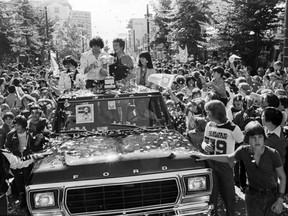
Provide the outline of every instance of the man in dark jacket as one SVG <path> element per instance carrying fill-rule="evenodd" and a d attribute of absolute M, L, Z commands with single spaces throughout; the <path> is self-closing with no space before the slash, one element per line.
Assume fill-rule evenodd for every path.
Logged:
<path fill-rule="evenodd" d="M 22 158 L 34 152 L 37 152 L 43 149 L 42 148 L 41 141 L 43 137 L 37 137 L 33 138 L 27 129 L 27 119 L 23 116 L 19 115 L 15 117 L 14 122 L 14 128 L 7 135 L 5 147 L 10 151 L 16 156 Z M 19 193 L 20 193 L 21 206 L 24 207 L 26 203 L 25 202 L 25 185 L 30 174 L 32 169 L 32 165 L 21 169 L 15 169 L 13 172 L 15 178 L 15 182 Z"/>
<path fill-rule="evenodd" d="M 12 154 L 6 150 L 4 150 L 0 149 L 0 215 L 7 215 L 8 213 L 8 209 L 7 207 L 8 205 L 6 193 L 9 187 L 8 181 L 9 175 L 9 170 L 12 169 L 20 169 L 28 166 L 32 164 L 36 159 L 43 158 L 45 154 L 38 154 L 30 155 L 26 157 L 20 158 Z"/>

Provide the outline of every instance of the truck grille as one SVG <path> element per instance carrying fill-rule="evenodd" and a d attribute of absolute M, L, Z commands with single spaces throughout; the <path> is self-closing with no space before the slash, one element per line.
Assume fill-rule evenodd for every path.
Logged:
<path fill-rule="evenodd" d="M 177 201 L 178 193 L 178 189 L 176 179 L 171 180 L 167 180 L 150 182 L 134 183 L 122 185 L 105 186 L 101 187 L 77 188 L 72 188 L 67 190 L 67 200 L 66 200 L 68 209 L 71 214 L 84 213 L 98 212 L 103 211 L 113 211 L 117 210 L 121 211 L 125 209 L 137 208 L 153 206 L 161 207 L 161 205 L 166 205 L 173 204 Z"/>

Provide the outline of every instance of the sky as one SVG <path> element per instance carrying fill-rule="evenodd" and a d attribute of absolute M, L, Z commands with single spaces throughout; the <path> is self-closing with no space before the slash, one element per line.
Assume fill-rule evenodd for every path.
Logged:
<path fill-rule="evenodd" d="M 100 36 L 104 41 L 108 40 L 109 47 L 110 46 L 114 38 L 118 37 L 119 33 L 127 33 L 127 25 L 130 18 L 143 18 L 147 11 L 147 6 L 150 0 L 68 0 L 72 7 L 72 10 L 89 11 L 91 12 L 92 26 L 92 36 Z M 149 6 L 149 13 L 153 12 L 152 11 L 152 6 Z"/>

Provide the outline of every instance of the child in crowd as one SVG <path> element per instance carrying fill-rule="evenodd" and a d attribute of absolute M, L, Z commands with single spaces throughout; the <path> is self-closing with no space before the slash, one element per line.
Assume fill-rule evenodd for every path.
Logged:
<path fill-rule="evenodd" d="M 206 86 L 210 87 L 213 91 L 219 95 L 220 99 L 220 102 L 221 100 L 226 107 L 228 100 L 226 92 L 225 82 L 222 77 L 224 76 L 224 69 L 221 67 L 217 66 L 212 69 L 213 74 L 213 78 L 211 82 L 207 83 L 206 82 Z"/>

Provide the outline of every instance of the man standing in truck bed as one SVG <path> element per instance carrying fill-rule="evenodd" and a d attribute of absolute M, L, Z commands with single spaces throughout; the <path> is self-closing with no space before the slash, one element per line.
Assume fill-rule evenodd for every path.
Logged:
<path fill-rule="evenodd" d="M 134 67 L 132 58 L 128 55 L 124 53 L 125 43 L 124 39 L 119 38 L 117 38 L 113 40 L 113 48 L 115 53 L 113 55 L 115 58 L 115 63 L 111 64 L 109 67 L 109 72 L 110 76 L 113 76 L 115 81 L 118 86 L 124 85 L 128 82 L 129 83 L 133 75 L 132 76 L 132 71 Z M 124 124 L 127 120 L 128 110 L 128 105 L 129 101 L 127 100 L 121 100 L 120 107 L 121 105 L 122 113 L 122 121 Z"/>
<path fill-rule="evenodd" d="M 110 65 L 109 68 L 109 73 L 111 74 L 109 75 L 114 77 L 115 81 L 128 81 L 131 79 L 132 75 L 133 66 L 133 62 L 132 58 L 128 55 L 124 53 L 125 43 L 125 41 L 124 40 L 120 38 L 117 38 L 113 40 L 113 48 L 115 53 L 113 55 L 116 59 L 115 63 Z"/>

